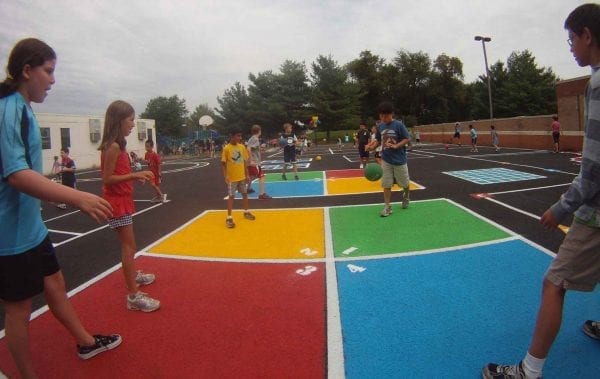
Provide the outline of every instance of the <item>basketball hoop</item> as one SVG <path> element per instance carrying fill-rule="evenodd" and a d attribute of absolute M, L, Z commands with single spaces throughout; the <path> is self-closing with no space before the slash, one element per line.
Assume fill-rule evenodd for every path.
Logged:
<path fill-rule="evenodd" d="M 207 115 L 203 115 L 205 116 L 200 117 L 199 121 L 199 125 L 201 126 L 204 131 L 206 131 L 208 126 L 212 125 L 214 121 L 211 116 Z"/>

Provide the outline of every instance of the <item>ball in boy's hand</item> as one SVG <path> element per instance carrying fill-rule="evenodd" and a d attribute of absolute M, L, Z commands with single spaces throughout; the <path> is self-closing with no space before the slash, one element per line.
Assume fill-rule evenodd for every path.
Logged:
<path fill-rule="evenodd" d="M 286 138 L 282 137 L 279 140 L 279 145 L 282 147 L 284 147 L 288 145 L 288 142 Z"/>
<path fill-rule="evenodd" d="M 136 162 L 135 161 L 134 166 L 135 171 L 140 171 L 142 170 L 142 166 L 140 162 Z"/>

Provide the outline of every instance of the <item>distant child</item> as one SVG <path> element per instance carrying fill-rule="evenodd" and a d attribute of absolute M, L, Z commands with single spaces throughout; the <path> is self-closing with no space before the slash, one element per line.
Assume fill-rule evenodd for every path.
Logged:
<path fill-rule="evenodd" d="M 456 122 L 454 128 L 454 132 L 453 139 L 457 139 L 458 141 L 458 145 L 461 146 L 461 130 L 460 123 L 458 122 Z"/>
<path fill-rule="evenodd" d="M 381 123 L 379 125 L 376 135 L 376 140 L 374 147 L 381 145 L 382 149 L 382 161 L 381 163 L 383 171 L 382 184 L 384 199 L 384 209 L 380 212 L 381 217 L 387 217 L 392 214 L 391 201 L 392 187 L 395 182 L 402 188 L 403 192 L 402 209 L 408 208 L 410 195 L 409 188 L 410 182 L 407 161 L 406 146 L 409 140 L 409 134 L 407 129 L 401 121 L 394 119 L 394 112 L 392 103 L 388 102 L 382 102 L 378 107 L 378 111 Z"/>
<path fill-rule="evenodd" d="M 493 125 L 490 126 L 491 130 L 491 140 L 496 152 L 497 152 L 500 150 L 499 145 L 499 139 L 497 131 L 495 130 L 495 126 Z"/>
<path fill-rule="evenodd" d="M 144 159 L 148 165 L 150 170 L 154 175 L 154 179 L 148 182 L 153 188 L 156 194 L 156 196 L 150 202 L 162 202 L 166 201 L 166 195 L 161 191 L 160 186 L 162 180 L 161 159 L 158 153 L 154 152 L 154 144 L 153 140 L 149 139 L 145 142 L 145 149 L 146 151 Z"/>
<path fill-rule="evenodd" d="M 371 126 L 371 136 L 369 144 L 364 148 L 368 151 L 374 151 L 374 156 L 376 163 L 381 164 L 381 150 L 382 146 L 377 143 L 377 137 L 376 139 L 378 128 L 378 124 Z"/>
<path fill-rule="evenodd" d="M 552 136 L 553 140 L 554 148 L 553 152 L 555 153 L 559 153 L 560 132 L 560 124 L 558 120 L 558 116 L 554 114 L 553 118 L 553 121 L 551 125 Z"/>
<path fill-rule="evenodd" d="M 76 167 L 75 163 L 69 156 L 69 150 L 67 147 L 63 147 L 60 151 L 61 158 L 60 173 L 61 179 L 61 183 L 66 186 L 73 188 L 76 188 L 76 180 L 75 173 Z M 68 207 L 63 203 L 59 203 L 55 205 L 61 209 L 65 209 Z"/>
<path fill-rule="evenodd" d="M 221 159 L 223 174 L 225 182 L 228 188 L 228 205 L 226 223 L 226 228 L 234 228 L 235 224 L 232 213 L 236 190 L 241 193 L 243 200 L 244 218 L 250 220 L 255 220 L 255 216 L 248 210 L 247 180 L 246 180 L 248 153 L 242 141 L 242 132 L 233 128 L 230 135 L 230 141 L 223 149 Z"/>
<path fill-rule="evenodd" d="M 56 55 L 52 48 L 38 39 L 29 38 L 17 42 L 10 54 L 6 71 L 7 77 L 0 85 L 0 189 L 0 295 L 5 314 L 4 328 L 6 344 L 22 378 L 36 378 L 30 345 L 32 341 L 28 331 L 33 297 L 43 293 L 53 315 L 67 330 L 77 343 L 77 352 L 80 358 L 87 359 L 120 345 L 122 340 L 120 335 L 91 335 L 82 324 L 66 293 L 64 278 L 55 254 L 55 250 L 40 212 L 40 199 L 51 202 L 67 203 L 78 208 L 98 222 L 105 220 L 112 215 L 111 205 L 98 196 L 58 184 L 43 176 L 42 145 L 39 125 L 31 107 L 31 103 L 42 103 L 55 80 Z M 63 350 L 64 339 L 60 337 L 53 340 L 57 350 Z"/>
<path fill-rule="evenodd" d="M 60 176 L 61 168 L 61 162 L 59 162 L 58 158 L 60 157 L 54 155 L 53 160 L 53 164 L 51 172 L 53 176 L 52 179 L 53 181 L 62 183 L 62 180 Z"/>
<path fill-rule="evenodd" d="M 415 132 L 415 138 L 416 146 L 419 146 L 420 144 L 420 133 L 417 129 Z"/>
<path fill-rule="evenodd" d="M 293 171 L 295 180 L 299 180 L 296 163 L 296 145 L 298 142 L 296 135 L 292 131 L 292 124 L 288 123 L 283 124 L 284 132 L 281 137 L 284 145 L 283 149 L 284 157 L 284 162 L 282 176 L 282 180 L 287 180 L 286 173 L 287 167 L 289 163 L 292 167 Z"/>
<path fill-rule="evenodd" d="M 338 151 L 342 151 L 343 144 L 342 143 L 342 138 L 340 137 L 337 138 Z"/>
<path fill-rule="evenodd" d="M 364 121 L 361 121 L 360 126 L 359 124 L 359 129 L 356 133 L 356 139 L 358 143 L 358 150 L 361 163 L 360 164 L 359 168 L 363 168 L 368 163 L 370 154 L 366 149 L 367 144 L 370 142 L 371 135 Z"/>
<path fill-rule="evenodd" d="M 476 129 L 474 128 L 472 124 L 470 124 L 469 127 L 470 132 L 471 144 L 472 147 L 471 152 L 477 152 L 477 139 L 478 137 Z"/>
<path fill-rule="evenodd" d="M 258 199 L 263 200 L 271 199 L 271 196 L 265 193 L 265 184 L 264 173 L 261 166 L 261 142 L 260 144 L 261 128 L 259 125 L 253 125 L 251 128 L 252 135 L 248 141 L 247 146 L 249 150 L 248 173 L 249 174 L 248 181 L 248 193 L 251 193 L 252 185 L 252 181 L 258 178 L 259 184 L 259 192 Z"/>
<path fill-rule="evenodd" d="M 572 53 L 579 66 L 590 66 L 592 73 L 585 91 L 584 128 L 585 132 L 580 172 L 560 199 L 543 214 L 539 222 L 546 228 L 556 230 L 557 225 L 573 213 L 574 219 L 570 228 L 544 276 L 542 287 L 541 301 L 534 330 L 529 347 L 523 358 L 519 363 L 512 365 L 487 364 L 483 367 L 482 374 L 484 378 L 542 378 L 545 361 L 561 326 L 566 292 L 570 290 L 592 292 L 600 280 L 600 219 L 598 215 L 600 211 L 600 179 L 598 175 L 600 168 L 600 151 L 597 147 L 600 137 L 600 4 L 590 3 L 577 7 L 569 15 L 563 25 L 568 32 L 568 42 Z M 582 326 L 582 331 L 591 338 L 600 341 L 600 320 L 586 320 Z M 500 343 L 508 344 L 512 350 L 514 345 L 508 336 L 499 340 L 489 341 L 489 346 L 496 346 Z M 568 352 L 576 354 L 578 340 L 570 341 Z M 563 367 L 564 373 L 555 373 L 547 376 L 568 377 L 568 367 Z M 514 309 L 527 309 L 517 299 L 514 304 L 508 304 Z M 519 317 L 530 318 L 519 311 Z M 507 351 L 504 347 L 500 351 Z"/>
<path fill-rule="evenodd" d="M 160 301 L 152 298 L 145 293 L 139 290 L 139 286 L 149 285 L 155 281 L 155 275 L 136 270 L 134 260 L 137 249 L 133 226 L 133 215 L 135 211 L 133 197 L 133 180 L 144 182 L 153 180 L 155 175 L 150 171 L 140 171 L 132 172 L 129 158 L 126 148 L 126 138 L 131 132 L 134 126 L 135 113 L 133 107 L 127 102 L 117 100 L 110 104 L 106 111 L 104 127 L 102 140 L 98 150 L 101 150 L 101 170 L 103 185 L 103 196 L 113 207 L 113 216 L 108 220 L 110 228 L 116 231 L 121 247 L 121 255 L 122 267 L 128 293 L 126 297 L 126 305 L 129 310 L 139 310 L 145 312 L 150 312 L 156 310 L 160 307 Z"/>

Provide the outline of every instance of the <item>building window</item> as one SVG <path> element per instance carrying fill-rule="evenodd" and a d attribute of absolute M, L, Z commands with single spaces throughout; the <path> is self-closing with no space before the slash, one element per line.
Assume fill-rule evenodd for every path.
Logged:
<path fill-rule="evenodd" d="M 50 128 L 42 127 L 41 126 L 40 131 L 41 135 L 42 149 L 46 150 L 51 149 L 51 139 Z"/>
<path fill-rule="evenodd" d="M 138 136 L 138 140 L 141 141 L 142 141 L 146 140 L 147 136 L 147 134 L 146 123 L 142 121 L 137 121 Z"/>
<path fill-rule="evenodd" d="M 71 147 L 70 138 L 70 128 L 62 128 L 60 129 L 61 133 L 61 148 L 69 148 Z"/>
<path fill-rule="evenodd" d="M 101 137 L 101 120 L 99 119 L 89 119 L 89 125 L 90 141 L 93 143 L 97 143 L 100 141 Z"/>

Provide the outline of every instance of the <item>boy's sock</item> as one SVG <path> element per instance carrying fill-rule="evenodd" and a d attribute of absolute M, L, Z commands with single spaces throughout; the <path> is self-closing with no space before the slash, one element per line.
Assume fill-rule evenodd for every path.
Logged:
<path fill-rule="evenodd" d="M 523 368 L 527 377 L 536 378 L 541 378 L 542 374 L 543 367 L 546 359 L 542 359 L 534 357 L 528 351 L 523 360 Z"/>

